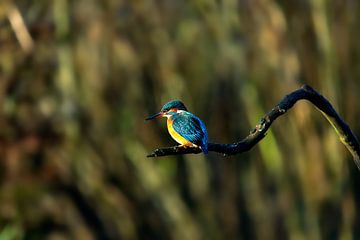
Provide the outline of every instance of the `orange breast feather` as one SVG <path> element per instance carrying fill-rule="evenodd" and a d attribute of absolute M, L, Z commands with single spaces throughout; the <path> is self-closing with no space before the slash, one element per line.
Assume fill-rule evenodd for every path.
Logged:
<path fill-rule="evenodd" d="M 174 130 L 173 125 L 172 126 L 173 121 L 169 118 L 168 120 L 167 118 L 167 127 L 170 134 L 175 141 L 182 145 L 192 146 L 196 145 L 187 140 Z"/>

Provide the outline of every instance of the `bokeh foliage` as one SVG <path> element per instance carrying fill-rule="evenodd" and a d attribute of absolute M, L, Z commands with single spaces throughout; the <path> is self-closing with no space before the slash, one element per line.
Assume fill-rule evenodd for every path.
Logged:
<path fill-rule="evenodd" d="M 211 140 L 218 142 L 233 142 L 245 136 L 265 112 L 269 110 L 287 93 L 307 83 L 325 95 L 349 124 L 355 133 L 360 137 L 360 44 L 360 1 L 356 0 L 221 0 L 191 0 L 187 1 L 167 0 L 97 0 L 16 1 L 4 0 L 0 5 L 0 239 L 333 239 L 360 239 L 360 176 L 348 153 L 327 121 L 308 103 L 300 103 L 273 124 L 272 130 L 260 144 L 248 153 L 225 158 L 216 153 L 149 159 L 145 157 L 153 148 L 175 144 L 167 134 L 164 121 L 144 122 L 146 116 L 159 110 L 167 100 L 181 98 L 191 111 L 203 119 L 207 126 Z"/>

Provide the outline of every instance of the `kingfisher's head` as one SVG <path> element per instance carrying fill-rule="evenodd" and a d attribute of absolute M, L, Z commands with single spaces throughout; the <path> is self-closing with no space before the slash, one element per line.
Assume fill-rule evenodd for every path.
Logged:
<path fill-rule="evenodd" d="M 169 117 L 175 114 L 179 111 L 187 111 L 187 109 L 183 103 L 181 101 L 177 100 L 171 100 L 162 107 L 161 111 L 153 115 L 146 118 L 146 120 L 149 120 L 161 117 Z"/>

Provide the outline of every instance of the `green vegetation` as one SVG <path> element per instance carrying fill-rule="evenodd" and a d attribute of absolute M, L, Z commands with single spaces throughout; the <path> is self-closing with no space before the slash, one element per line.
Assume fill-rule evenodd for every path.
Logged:
<path fill-rule="evenodd" d="M 274 123 L 267 137 L 248 153 L 227 157 L 215 153 L 178 156 L 150 159 L 145 157 L 154 149 L 176 144 L 167 133 L 164 121 L 144 122 L 146 116 L 157 111 L 168 100 L 178 98 L 207 124 L 210 141 L 228 143 L 241 139 L 286 94 L 307 83 L 326 96 L 356 134 L 360 137 L 360 30 L 360 2 L 355 0 L 342 1 L 328 0 L 280 1 L 266 0 L 192 0 L 188 1 L 166 0 L 162 1 L 146 0 L 117 1 L 113 0 L 46 1 L 6 0 L 0 3 L 0 239 L 293 239 L 360 239 L 360 175 L 349 154 L 328 122 L 309 103 L 301 102 Z"/>

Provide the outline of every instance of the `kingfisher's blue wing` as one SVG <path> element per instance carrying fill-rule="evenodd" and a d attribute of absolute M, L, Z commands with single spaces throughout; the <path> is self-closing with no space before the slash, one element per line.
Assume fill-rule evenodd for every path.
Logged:
<path fill-rule="evenodd" d="M 191 142 L 197 145 L 202 146 L 207 143 L 207 138 L 208 138 L 206 129 L 204 124 L 199 118 L 192 114 L 188 112 L 182 112 L 184 113 L 177 114 L 173 119 L 173 126 L 174 130 L 186 139 Z"/>

